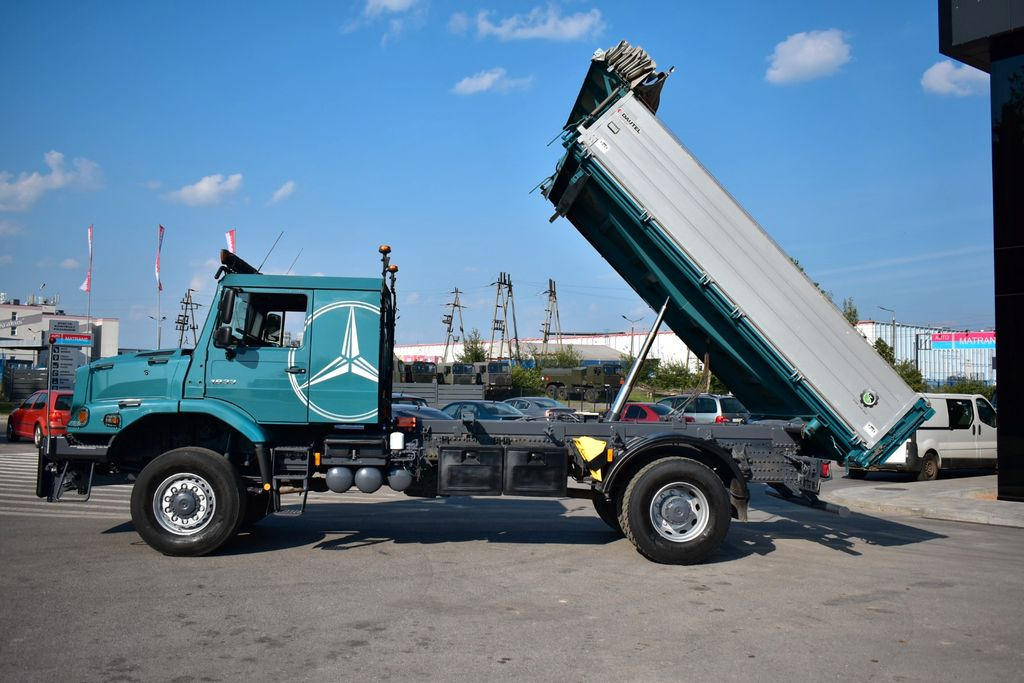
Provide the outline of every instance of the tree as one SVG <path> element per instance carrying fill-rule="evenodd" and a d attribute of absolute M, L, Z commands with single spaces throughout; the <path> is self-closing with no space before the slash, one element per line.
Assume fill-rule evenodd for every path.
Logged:
<path fill-rule="evenodd" d="M 684 362 L 670 361 L 659 363 L 652 378 L 652 383 L 655 388 L 663 391 L 680 392 L 693 387 L 697 379 Z"/>
<path fill-rule="evenodd" d="M 895 370 L 914 392 L 922 392 L 926 390 L 927 386 L 920 371 L 911 360 L 901 360 L 895 364 Z"/>
<path fill-rule="evenodd" d="M 859 321 L 859 313 L 852 297 L 846 297 L 842 303 L 842 314 L 850 324 L 855 326 Z"/>
<path fill-rule="evenodd" d="M 582 355 L 574 350 L 571 344 L 567 346 L 558 346 L 556 351 L 552 354 L 538 354 L 535 358 L 536 364 L 541 367 L 570 368 L 578 367 L 582 362 Z"/>
<path fill-rule="evenodd" d="M 478 329 L 474 328 L 464 341 L 462 353 L 456 357 L 456 361 L 462 363 L 472 363 L 487 361 L 487 353 L 482 338 Z"/>
<path fill-rule="evenodd" d="M 961 376 L 950 377 L 946 385 L 940 388 L 945 393 L 980 394 L 991 400 L 996 390 L 996 386 L 987 384 L 982 381 Z"/>
<path fill-rule="evenodd" d="M 544 386 L 541 377 L 541 371 L 539 367 L 527 368 L 517 364 L 511 366 L 510 374 L 512 386 L 517 388 L 530 390 L 543 389 Z"/>
<path fill-rule="evenodd" d="M 874 343 L 874 348 L 885 361 L 891 366 L 895 366 L 895 357 L 893 348 L 879 336 Z"/>

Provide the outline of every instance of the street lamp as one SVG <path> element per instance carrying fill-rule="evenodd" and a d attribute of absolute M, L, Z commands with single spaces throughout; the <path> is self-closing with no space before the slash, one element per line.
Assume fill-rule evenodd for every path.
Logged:
<path fill-rule="evenodd" d="M 161 316 L 158 318 L 154 316 L 146 316 L 150 319 L 156 321 L 157 325 L 157 350 L 161 349 L 161 342 L 162 322 L 166 320 L 166 316 Z"/>
<path fill-rule="evenodd" d="M 896 340 L 895 327 L 896 323 L 894 310 L 883 306 L 878 306 L 880 309 L 891 313 L 892 317 L 891 322 L 891 345 L 894 361 L 898 360 L 896 352 Z"/>
<path fill-rule="evenodd" d="M 624 315 L 621 315 L 622 318 L 631 324 L 630 331 L 630 357 L 633 358 L 634 352 L 634 328 L 635 324 L 643 320 L 643 317 L 635 319 L 631 319 Z"/>

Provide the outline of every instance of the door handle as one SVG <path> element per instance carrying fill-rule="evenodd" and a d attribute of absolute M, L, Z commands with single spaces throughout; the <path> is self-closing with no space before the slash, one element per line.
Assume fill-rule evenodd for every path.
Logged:
<path fill-rule="evenodd" d="M 149 365 L 162 364 L 168 364 L 168 358 L 151 358 L 147 361 Z"/>
<path fill-rule="evenodd" d="M 296 366 L 292 366 L 288 368 L 287 367 L 286 372 L 290 374 L 305 374 L 307 369 L 300 367 Z"/>

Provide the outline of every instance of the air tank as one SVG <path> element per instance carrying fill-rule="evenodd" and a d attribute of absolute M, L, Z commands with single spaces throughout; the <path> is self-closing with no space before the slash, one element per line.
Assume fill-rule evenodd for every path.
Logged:
<path fill-rule="evenodd" d="M 328 488 L 332 491 L 338 493 L 342 493 L 348 490 L 353 484 L 353 474 L 351 469 L 346 467 L 331 467 L 326 474 L 326 483 Z"/>
<path fill-rule="evenodd" d="M 363 467 L 355 472 L 354 482 L 357 488 L 364 493 L 372 493 L 378 490 L 382 486 L 384 477 L 382 472 L 379 468 L 373 467 Z"/>

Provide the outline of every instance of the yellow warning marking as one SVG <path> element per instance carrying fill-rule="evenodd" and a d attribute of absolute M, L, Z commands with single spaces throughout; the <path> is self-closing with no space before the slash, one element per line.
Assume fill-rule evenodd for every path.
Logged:
<path fill-rule="evenodd" d="M 607 442 L 589 437 L 580 437 L 574 438 L 573 441 L 577 449 L 586 462 L 591 462 L 603 454 L 607 445 Z"/>

